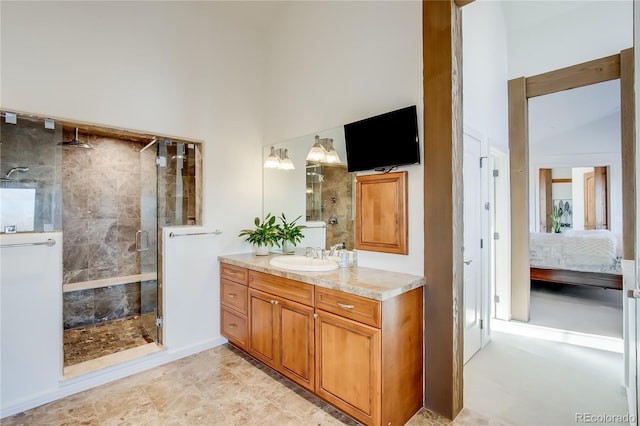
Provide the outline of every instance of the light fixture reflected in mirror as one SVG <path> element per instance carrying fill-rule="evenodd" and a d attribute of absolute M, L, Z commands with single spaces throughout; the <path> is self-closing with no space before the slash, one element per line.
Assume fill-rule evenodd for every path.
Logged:
<path fill-rule="evenodd" d="M 288 156 L 288 149 L 275 149 L 272 145 L 269 155 L 265 161 L 263 167 L 266 168 L 282 170 L 295 170 L 294 164 Z"/>
<path fill-rule="evenodd" d="M 325 148 L 321 145 L 319 136 L 315 134 L 315 142 L 308 154 L 305 161 L 312 162 L 326 162 L 326 152 Z"/>
<path fill-rule="evenodd" d="M 341 162 L 338 154 L 334 148 L 333 145 L 333 139 L 327 139 L 328 141 L 328 145 L 326 157 L 326 162 L 329 163 L 339 163 Z"/>
<path fill-rule="evenodd" d="M 280 160 L 279 156 L 276 155 L 274 147 L 272 145 L 270 152 L 270 154 L 265 161 L 264 166 L 264 168 L 277 169 L 281 168 L 280 167 Z"/>
<path fill-rule="evenodd" d="M 341 162 L 338 154 L 333 146 L 333 139 L 329 138 L 320 138 L 316 135 L 314 144 L 310 150 L 306 158 L 306 162 L 319 163 L 329 163 L 336 164 Z"/>
<path fill-rule="evenodd" d="M 284 148 L 280 164 L 280 169 L 283 170 L 296 170 L 292 161 L 288 156 L 288 150 Z"/>

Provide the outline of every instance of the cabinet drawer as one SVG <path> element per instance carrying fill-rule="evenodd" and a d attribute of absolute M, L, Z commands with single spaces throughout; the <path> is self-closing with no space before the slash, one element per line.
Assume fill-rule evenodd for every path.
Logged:
<path fill-rule="evenodd" d="M 248 270 L 244 268 L 224 263 L 220 263 L 220 277 L 225 279 L 239 283 L 247 286 L 248 278 Z"/>
<path fill-rule="evenodd" d="M 306 305 L 313 306 L 314 302 L 314 286 L 312 285 L 293 280 L 253 271 L 249 271 L 249 287 L 254 288 L 273 295 L 282 297 L 289 300 L 301 303 Z"/>
<path fill-rule="evenodd" d="M 237 310 L 246 315 L 247 305 L 247 287 L 243 285 L 225 279 L 221 279 L 221 303 L 226 306 Z"/>
<path fill-rule="evenodd" d="M 247 350 L 247 321 L 245 316 L 223 307 L 221 310 L 221 334 L 237 346 L 244 350 Z"/>
<path fill-rule="evenodd" d="M 316 308 L 324 310 L 377 328 L 381 328 L 381 302 L 374 300 L 326 288 L 316 287 Z"/>

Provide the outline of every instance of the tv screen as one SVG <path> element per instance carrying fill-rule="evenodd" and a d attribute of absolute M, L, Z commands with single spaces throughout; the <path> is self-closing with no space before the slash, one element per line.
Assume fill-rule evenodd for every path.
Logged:
<path fill-rule="evenodd" d="M 397 110 L 344 125 L 347 160 L 347 168 L 349 172 L 365 170 L 386 170 L 395 166 L 420 163 L 416 105 Z"/>

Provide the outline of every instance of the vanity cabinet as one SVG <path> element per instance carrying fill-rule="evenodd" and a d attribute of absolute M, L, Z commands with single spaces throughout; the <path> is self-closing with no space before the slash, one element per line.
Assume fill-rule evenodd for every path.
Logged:
<path fill-rule="evenodd" d="M 316 394 L 362 423 L 369 425 L 403 425 L 422 407 L 423 389 L 423 291 L 421 287 L 383 301 L 378 301 L 326 288 L 316 287 Z"/>
<path fill-rule="evenodd" d="M 316 392 L 318 396 L 365 424 L 380 425 L 381 381 L 381 330 L 373 327 L 326 312 L 318 310 L 316 322 L 316 371 L 317 381 Z"/>
<path fill-rule="evenodd" d="M 248 353 L 308 390 L 314 391 L 314 325 L 313 286 L 303 283 L 249 270 L 249 322 Z"/>
<path fill-rule="evenodd" d="M 336 290 L 247 269 L 246 280 L 248 290 L 245 317 L 247 324 L 245 344 L 238 344 L 241 340 L 224 328 L 222 333 L 233 344 L 365 425 L 403 425 L 423 406 L 423 288 L 419 287 L 383 301 L 375 300 Z M 236 298 L 225 302 L 222 297 L 222 311 L 241 316 Z M 229 285 L 221 272 L 221 287 L 236 288 Z"/>
<path fill-rule="evenodd" d="M 247 351 L 248 326 L 247 319 L 248 287 L 248 272 L 245 268 L 241 268 L 233 265 L 221 264 L 220 268 L 221 334 L 238 347 Z"/>

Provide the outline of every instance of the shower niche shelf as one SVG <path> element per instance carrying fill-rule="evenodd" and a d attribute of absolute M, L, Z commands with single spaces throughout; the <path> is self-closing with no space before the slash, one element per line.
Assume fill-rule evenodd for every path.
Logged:
<path fill-rule="evenodd" d="M 88 281 L 66 284 L 63 285 L 63 291 L 64 293 L 82 290 L 93 289 L 139 282 L 155 280 L 157 279 L 157 273 L 142 273 L 144 274 L 139 274 L 124 276 Z"/>

